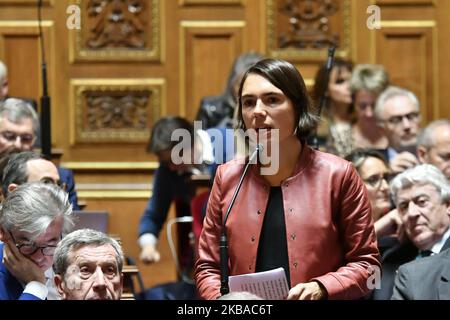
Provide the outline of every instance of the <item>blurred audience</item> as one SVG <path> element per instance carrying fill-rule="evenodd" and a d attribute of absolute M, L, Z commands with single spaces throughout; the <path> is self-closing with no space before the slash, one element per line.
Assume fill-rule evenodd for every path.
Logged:
<path fill-rule="evenodd" d="M 38 116 L 34 109 L 24 100 L 12 98 L 8 98 L 2 103 L 0 103 L 0 154 L 4 157 L 9 154 L 24 151 L 29 151 L 33 149 L 33 145 L 36 138 L 37 132 L 39 132 L 39 121 Z M 75 183 L 72 171 L 58 166 L 57 167 L 60 179 L 66 186 L 66 190 L 69 194 L 69 198 L 74 210 L 79 210 L 77 195 L 75 189 Z M 0 176 L 4 174 L 2 172 Z"/>
<path fill-rule="evenodd" d="M 263 56 L 255 52 L 249 52 L 241 55 L 235 60 L 230 70 L 225 90 L 220 96 L 214 96 L 204 97 L 200 103 L 200 105 L 196 119 L 202 121 L 202 129 L 206 130 L 206 129 L 214 127 L 227 127 L 231 128 L 233 125 L 233 116 L 237 100 L 238 87 L 243 75 L 248 68 L 263 58 Z"/>
<path fill-rule="evenodd" d="M 176 117 L 166 117 L 159 120 L 153 127 L 147 150 L 157 156 L 160 164 L 154 175 L 153 182 L 153 193 L 141 218 L 139 228 L 139 243 L 141 248 L 140 259 L 145 263 L 151 263 L 160 261 L 160 254 L 157 248 L 157 241 L 162 227 L 166 220 L 171 203 L 174 202 L 176 206 L 177 215 L 191 215 L 191 201 L 195 195 L 195 186 L 190 182 L 193 174 L 205 173 L 210 174 L 213 179 L 217 165 L 226 161 L 233 153 L 234 148 L 227 141 L 226 130 L 210 128 L 206 131 L 199 129 L 195 131 L 194 126 L 184 118 Z M 189 259 L 191 249 L 187 239 L 190 229 L 190 225 L 179 226 L 179 234 L 178 241 L 182 260 Z M 185 260 L 181 263 L 185 265 L 194 262 Z M 181 137 L 178 133 L 185 133 L 186 137 Z M 174 140 L 172 140 L 172 135 L 175 131 Z"/>

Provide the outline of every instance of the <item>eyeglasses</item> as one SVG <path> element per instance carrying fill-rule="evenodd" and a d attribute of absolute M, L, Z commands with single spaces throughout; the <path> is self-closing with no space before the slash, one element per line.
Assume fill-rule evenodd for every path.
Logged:
<path fill-rule="evenodd" d="M 31 242 L 23 244 L 17 244 L 15 239 L 11 232 L 9 230 L 9 233 L 14 242 L 16 247 L 23 255 L 30 256 L 34 254 L 37 250 L 41 250 L 41 253 L 45 256 L 53 256 L 56 248 L 58 246 L 54 245 L 43 246 L 39 247 L 35 245 L 35 244 Z"/>
<path fill-rule="evenodd" d="M 16 134 L 15 132 L 9 131 L 4 131 L 0 133 L 4 139 L 10 142 L 15 142 L 17 139 L 19 137 L 22 143 L 26 144 L 30 144 L 33 143 L 34 139 L 34 135 L 32 134 Z"/>
<path fill-rule="evenodd" d="M 393 116 L 387 119 L 387 123 L 388 122 L 393 125 L 395 125 L 401 123 L 403 120 L 403 118 L 407 118 L 410 121 L 415 122 L 417 121 L 419 117 L 419 113 L 417 112 L 413 112 L 403 115 Z"/>
<path fill-rule="evenodd" d="M 391 173 L 385 173 L 383 174 L 373 175 L 365 179 L 362 180 L 372 187 L 378 189 L 380 188 L 383 180 L 387 182 L 388 185 L 395 175 Z"/>
<path fill-rule="evenodd" d="M 39 181 L 42 182 L 45 184 L 54 184 L 61 188 L 62 190 L 67 191 L 67 183 L 62 182 L 59 180 L 55 182 L 53 179 L 46 177 L 43 178 Z"/>

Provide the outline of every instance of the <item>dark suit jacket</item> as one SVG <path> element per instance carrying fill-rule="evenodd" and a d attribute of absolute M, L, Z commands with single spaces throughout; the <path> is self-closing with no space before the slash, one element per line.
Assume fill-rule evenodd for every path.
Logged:
<path fill-rule="evenodd" d="M 224 94 L 219 96 L 212 96 L 203 98 L 200 104 L 196 119 L 202 121 L 202 129 L 205 130 L 209 128 L 217 127 L 221 126 L 230 127 L 232 126 L 232 121 L 233 117 L 234 107 L 230 105 L 226 100 Z"/>
<path fill-rule="evenodd" d="M 80 210 L 80 206 L 79 208 L 78 203 L 77 194 L 75 188 L 74 176 L 72 171 L 68 169 L 60 167 L 58 167 L 58 171 L 60 178 L 61 182 L 66 184 L 66 191 L 68 192 L 69 196 L 69 200 L 73 207 L 73 210 Z"/>
<path fill-rule="evenodd" d="M 399 267 L 395 282 L 392 299 L 395 300 L 450 300 L 450 248 L 439 254 L 425 258 L 413 261 Z"/>
<path fill-rule="evenodd" d="M 372 299 L 377 300 L 388 300 L 392 297 L 396 274 L 399 267 L 404 264 L 415 260 L 419 252 L 417 248 L 410 242 L 403 244 L 398 243 L 385 251 L 381 258 L 382 271 L 381 284 L 381 288 L 373 290 Z M 450 237 L 446 242 L 441 251 L 443 251 L 450 247 Z"/>
<path fill-rule="evenodd" d="M 27 293 L 23 293 L 24 288 L 19 282 L 6 268 L 3 263 L 3 248 L 4 244 L 0 242 L 0 300 L 40 300 L 39 298 L 33 295 Z"/>

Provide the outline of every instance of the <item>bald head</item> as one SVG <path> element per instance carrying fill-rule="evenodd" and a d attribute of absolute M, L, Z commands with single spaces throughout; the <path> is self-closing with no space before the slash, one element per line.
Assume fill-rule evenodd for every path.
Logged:
<path fill-rule="evenodd" d="M 27 162 L 28 182 L 41 181 L 45 182 L 58 183 L 60 179 L 58 171 L 55 165 L 50 161 L 43 159 L 34 159 Z"/>
<path fill-rule="evenodd" d="M 420 162 L 431 164 L 435 166 L 442 171 L 450 182 L 450 121 L 446 119 L 442 120 L 438 120 L 431 123 L 425 128 L 419 136 L 417 154 Z"/>
<path fill-rule="evenodd" d="M 5 196 L 6 196 L 18 186 L 28 182 L 33 182 L 38 181 L 55 184 L 60 184 L 60 179 L 59 174 L 56 166 L 51 162 L 42 158 L 37 154 L 33 152 L 21 152 L 23 153 L 14 154 L 10 156 L 8 163 L 4 170 L 2 185 L 2 190 Z"/>

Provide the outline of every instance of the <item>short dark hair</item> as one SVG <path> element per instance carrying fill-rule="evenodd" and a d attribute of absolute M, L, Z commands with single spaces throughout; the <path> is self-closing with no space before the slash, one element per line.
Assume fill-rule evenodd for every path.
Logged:
<path fill-rule="evenodd" d="M 149 142 L 147 146 L 147 151 L 153 153 L 158 153 L 162 151 L 169 150 L 179 143 L 179 141 L 172 141 L 171 138 L 172 132 L 177 129 L 184 129 L 188 131 L 191 137 L 191 142 L 193 146 L 194 138 L 194 129 L 192 124 L 187 120 L 181 117 L 175 116 L 170 116 L 159 119 L 154 125 L 151 132 L 151 136 Z"/>
<path fill-rule="evenodd" d="M 294 123 L 297 123 L 297 136 L 299 140 L 306 141 L 307 137 L 311 134 L 317 125 L 318 117 L 314 114 L 314 109 L 309 96 L 303 79 L 300 73 L 295 66 L 288 62 L 283 60 L 271 59 L 265 59 L 258 62 L 248 69 L 244 75 L 240 84 L 239 93 L 238 128 L 246 129 L 242 117 L 242 101 L 241 97 L 244 83 L 249 74 L 257 74 L 265 78 L 282 91 L 289 99 L 293 105 L 296 118 Z"/>
<path fill-rule="evenodd" d="M 323 63 L 319 68 L 315 76 L 315 80 L 314 85 L 312 92 L 312 98 L 316 107 L 318 107 L 323 94 L 327 92 L 330 79 L 327 68 L 327 63 Z M 333 66 L 331 70 L 336 69 L 339 75 L 342 70 L 347 70 L 351 73 L 353 69 L 353 64 L 351 61 L 340 59 L 342 58 L 336 58 L 333 62 Z M 328 108 L 328 103 L 326 103 L 324 108 Z"/>
<path fill-rule="evenodd" d="M 371 149 L 363 148 L 357 148 L 345 157 L 346 160 L 352 162 L 359 174 L 360 172 L 360 168 L 367 158 L 371 157 L 376 158 L 382 161 L 386 166 L 387 167 L 389 167 L 387 162 L 383 155 L 379 152 L 375 150 Z"/>
<path fill-rule="evenodd" d="M 14 153 L 9 156 L 7 164 L 4 169 L 3 173 L 2 186 L 2 191 L 5 198 L 8 194 L 8 186 L 13 183 L 20 185 L 24 184 L 28 181 L 28 177 L 27 162 L 31 160 L 41 159 L 40 155 L 34 152 L 30 151 L 24 151 L 26 152 Z"/>

